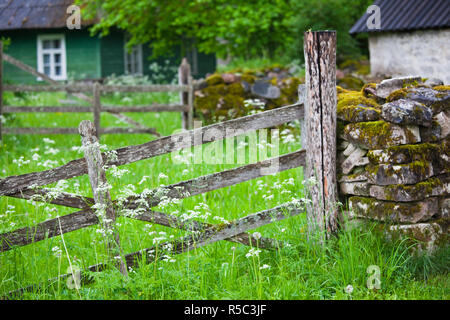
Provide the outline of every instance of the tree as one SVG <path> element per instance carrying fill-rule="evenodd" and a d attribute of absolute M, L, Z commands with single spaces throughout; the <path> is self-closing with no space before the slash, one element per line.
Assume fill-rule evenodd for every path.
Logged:
<path fill-rule="evenodd" d="M 93 27 L 92 32 L 106 35 L 113 26 L 126 31 L 131 35 L 129 46 L 139 43 L 149 43 L 154 56 L 165 54 L 172 51 L 174 45 L 181 45 L 185 48 L 195 43 L 199 51 L 206 53 L 214 53 L 220 57 L 224 57 L 228 55 L 249 57 L 266 54 L 273 56 L 279 51 L 283 50 L 292 39 L 292 32 L 291 19 L 294 13 L 292 4 L 295 0 L 135 0 L 77 0 L 76 3 L 82 7 L 83 18 L 94 18 L 99 14 L 101 18 L 100 22 Z"/>

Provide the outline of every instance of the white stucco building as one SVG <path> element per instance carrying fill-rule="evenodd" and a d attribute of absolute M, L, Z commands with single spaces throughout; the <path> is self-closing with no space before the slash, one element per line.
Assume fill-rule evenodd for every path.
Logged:
<path fill-rule="evenodd" d="M 379 28 L 373 28 L 375 11 L 371 11 L 363 16 L 350 30 L 350 34 L 369 32 L 369 43 L 371 70 L 372 75 L 402 76 L 417 75 L 428 78 L 437 78 L 450 85 L 450 0 L 377 0 L 373 3 L 380 8 L 379 21 Z M 369 27 L 367 22 L 369 19 Z"/>

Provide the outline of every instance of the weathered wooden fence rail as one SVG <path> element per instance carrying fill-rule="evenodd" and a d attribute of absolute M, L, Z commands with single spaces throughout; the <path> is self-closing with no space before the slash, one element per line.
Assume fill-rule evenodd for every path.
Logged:
<path fill-rule="evenodd" d="M 54 112 L 63 113 L 93 113 L 93 116 L 97 134 L 132 133 L 147 133 L 159 136 L 155 128 L 149 128 L 122 114 L 124 112 L 140 113 L 145 112 L 179 112 L 182 116 L 182 125 L 185 130 L 193 126 L 193 109 L 194 83 L 190 71 L 190 66 L 185 58 L 179 68 L 179 85 L 103 85 L 99 83 L 87 84 L 61 84 L 6 54 L 2 50 L 2 44 L 0 44 L 0 66 L 5 61 L 51 84 L 48 85 L 12 85 L 4 84 L 2 67 L 0 67 L 0 115 L 7 113 L 50 113 Z M 31 106 L 21 106 L 3 105 L 3 92 L 65 92 L 69 94 L 73 94 L 79 98 L 91 104 L 91 106 L 45 106 L 41 107 Z M 180 92 L 180 104 L 163 104 L 157 103 L 144 106 L 106 106 L 101 104 L 101 94 L 114 93 L 116 92 L 127 93 Z M 78 134 L 77 128 L 14 128 L 4 127 L 0 126 L 0 140 L 3 134 Z M 106 112 L 133 126 L 132 128 L 100 128 L 100 116 L 101 112 Z M 92 98 L 84 94 L 92 92 Z"/>
<path fill-rule="evenodd" d="M 332 80 L 332 72 L 327 72 L 336 65 L 322 66 L 335 62 L 335 60 L 319 59 L 322 51 L 313 53 L 318 55 L 309 56 L 309 51 L 305 51 L 309 60 L 305 104 L 301 103 L 187 131 L 139 145 L 115 149 L 115 160 L 108 159 L 107 154 L 101 154 L 95 136 L 96 125 L 84 120 L 79 127 L 86 156 L 53 169 L 10 177 L 0 180 L 0 196 L 28 199 L 79 209 L 79 211 L 42 222 L 35 225 L 0 234 L 0 253 L 5 251 L 101 223 L 105 215 L 98 214 L 98 204 L 108 209 L 109 227 L 113 228 L 116 216 L 121 215 L 125 217 L 188 231 L 198 231 L 171 242 L 171 254 L 179 254 L 218 241 L 225 240 L 267 249 L 277 249 L 281 244 L 275 240 L 262 237 L 256 241 L 245 232 L 296 215 L 307 209 L 309 217 L 319 229 L 313 228 L 314 232 L 335 231 L 335 211 L 329 212 L 324 209 L 324 196 L 330 203 L 335 195 L 327 191 L 336 180 L 332 161 L 325 161 L 333 147 L 326 144 L 335 143 L 336 129 L 329 117 L 333 117 L 335 89 L 327 82 Z M 97 185 L 107 183 L 102 166 L 107 160 L 109 165 L 119 166 L 207 143 L 237 136 L 253 131 L 281 125 L 302 118 L 312 119 L 316 127 L 307 126 L 307 144 L 308 148 L 262 161 L 184 181 L 120 200 L 111 200 L 109 193 L 97 194 Z M 302 201 L 288 203 L 241 218 L 224 225 L 213 225 L 194 220 L 184 221 L 179 217 L 151 210 L 162 201 L 162 197 L 181 199 L 223 188 L 261 177 L 268 173 L 264 169 L 270 167 L 273 163 L 277 163 L 277 173 L 306 165 L 309 177 L 315 177 L 319 182 L 312 193 L 313 206 L 308 208 Z M 103 271 L 106 265 L 115 264 L 126 275 L 126 267 L 137 267 L 136 261 L 145 256 L 148 263 L 156 260 L 152 253 L 157 247 L 148 248 L 124 255 L 121 250 L 118 233 L 114 233 L 114 237 L 110 239 L 111 259 L 122 262 L 118 265 L 110 261 L 89 267 L 87 271 Z M 43 186 L 89 173 L 94 199 L 83 196 L 61 192 L 57 193 Z M 335 45 L 335 32 L 328 32 L 309 37 L 310 33 L 305 34 L 305 41 L 313 43 L 307 45 L 317 45 L 323 35 L 333 40 L 328 45 Z M 38 287 L 32 286 L 9 293 L 18 293 Z M 129 215 L 129 210 L 139 209 L 137 214 Z M 319 152 L 321 161 L 315 162 L 314 157 Z M 211 131 L 224 133 L 221 135 L 208 135 Z M 313 60 L 322 67 L 314 69 Z M 314 94 L 313 89 L 323 94 Z M 334 48 L 328 55 L 334 55 Z M 161 248 L 166 244 L 158 244 Z"/>

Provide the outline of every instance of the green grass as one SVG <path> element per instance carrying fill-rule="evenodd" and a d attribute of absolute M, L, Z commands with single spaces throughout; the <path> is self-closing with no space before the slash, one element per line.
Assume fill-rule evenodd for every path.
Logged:
<path fill-rule="evenodd" d="M 28 293 L 18 299 L 449 299 L 449 251 L 441 251 L 434 257 L 413 257 L 402 242 L 388 243 L 369 226 L 364 229 L 343 230 L 324 247 L 315 245 L 306 236 L 306 218 L 304 214 L 253 231 L 291 244 L 275 252 L 263 251 L 256 256 L 246 257 L 250 248 L 230 242 L 221 241 L 169 259 L 132 270 L 127 281 L 114 268 L 94 275 L 95 281 L 77 291 L 68 289 L 65 281 L 43 286 L 41 290 Z M 45 281 L 67 271 L 70 262 L 82 268 L 107 260 L 102 238 L 97 232 L 97 225 L 29 245 L 0 253 L 0 295 L 14 289 Z M 211 213 L 204 221 L 220 224 L 220 219 L 233 220 L 304 196 L 302 168 L 296 168 L 285 172 L 185 199 L 180 204 L 172 203 L 156 209 L 163 212 L 180 215 L 194 209 L 199 214 Z M 0 177 L 44 170 L 84 156 L 71 147 L 80 146 L 80 137 L 76 135 L 28 136 L 5 135 L 0 151 Z M 119 167 L 129 171 L 119 178 L 108 172 L 107 179 L 113 187 L 111 193 L 113 200 L 132 189 L 137 192 L 238 166 L 217 164 L 174 164 L 170 154 Z M 76 211 L 63 207 L 5 197 L 0 197 L 0 233 L 31 225 Z M 156 237 L 177 238 L 186 234 L 185 232 L 124 218 L 118 218 L 121 243 L 125 253 L 152 246 Z M 81 120 L 93 118 L 91 114 L 17 114 L 7 118 L 7 126 L 45 126 L 77 127 Z M 142 114 L 129 113 L 130 117 L 156 129 L 164 135 L 169 135 L 181 127 L 180 115 L 176 113 Z M 178 96 L 165 94 L 139 95 L 106 97 L 101 101 L 112 105 L 156 102 L 175 102 Z M 58 105 L 60 99 L 66 99 L 65 94 L 33 94 L 20 98 L 9 95 L 5 96 L 10 105 Z M 149 135 L 103 135 L 100 142 L 110 149 L 139 144 L 155 139 Z M 88 196 L 92 194 L 87 176 L 69 179 L 64 187 L 65 191 Z M 369 275 L 366 271 L 370 265 L 379 266 L 381 273 L 381 290 L 369 290 L 366 285 Z M 300 146 L 297 138 L 295 142 L 281 143 L 280 150 L 282 154 L 298 150 Z M 107 114 L 102 114 L 102 126 L 126 126 Z M 352 294 L 346 293 L 345 289 L 350 284 L 353 288 Z M 196 208 L 200 203 L 206 204 L 210 209 Z M 53 252 L 54 247 L 62 251 L 59 257 Z M 43 138 L 50 138 L 54 143 L 45 142 Z"/>

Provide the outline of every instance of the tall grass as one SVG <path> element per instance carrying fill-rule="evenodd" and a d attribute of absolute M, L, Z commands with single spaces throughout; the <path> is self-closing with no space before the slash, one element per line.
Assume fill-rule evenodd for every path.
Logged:
<path fill-rule="evenodd" d="M 370 224 L 363 228 L 345 228 L 322 247 L 306 235 L 306 216 L 302 215 L 250 231 L 288 243 L 276 251 L 261 250 L 225 241 L 216 243 L 176 256 L 171 256 L 151 264 L 141 262 L 139 267 L 130 271 L 128 280 L 113 268 L 100 273 L 91 273 L 94 281 L 76 290 L 69 290 L 65 279 L 48 284 L 46 280 L 67 272 L 71 264 L 83 268 L 106 260 L 105 248 L 98 226 L 89 227 L 0 254 L 0 295 L 14 289 L 41 282 L 46 285 L 15 298 L 22 299 L 445 299 L 449 297 L 448 263 L 449 251 L 444 249 L 434 257 L 413 257 L 404 242 L 387 242 Z M 158 206 L 157 210 L 176 215 L 193 214 L 205 222 L 216 223 L 233 220 L 304 196 L 303 171 L 299 168 L 185 199 L 179 203 L 168 203 Z M 29 136 L 16 136 L 6 135 L 0 150 L 0 177 L 43 170 L 83 156 L 74 146 L 80 146 L 80 137 L 76 135 Z M 238 166 L 218 164 L 174 164 L 170 154 L 119 167 L 125 172 L 108 170 L 107 177 L 112 188 L 112 199 L 149 189 Z M 4 197 L 0 197 L 0 233 L 27 226 L 76 211 L 64 207 Z M 117 220 L 124 252 L 129 253 L 186 235 L 186 232 L 121 217 Z M 8 118 L 7 126 L 77 126 L 82 119 L 92 120 L 89 114 L 23 114 Z M 181 115 L 174 113 L 142 114 L 126 114 L 143 124 L 157 128 L 164 136 L 181 127 Z M 102 100 L 112 104 L 143 104 L 151 101 L 174 102 L 178 96 L 163 94 L 131 95 L 109 95 Z M 155 138 L 149 135 L 103 135 L 100 141 L 110 149 L 147 142 Z M 44 105 L 56 104 L 67 96 L 60 94 L 34 94 L 23 97 L 6 96 L 16 105 Z M 92 196 L 88 179 L 85 175 L 50 187 L 87 196 Z M 379 266 L 381 273 L 381 290 L 367 289 L 367 268 L 372 265 Z M 281 154 L 298 150 L 300 146 L 299 139 L 280 144 Z M 102 114 L 102 126 L 125 126 L 108 114 Z M 354 289 L 351 293 L 346 289 L 349 285 Z"/>

